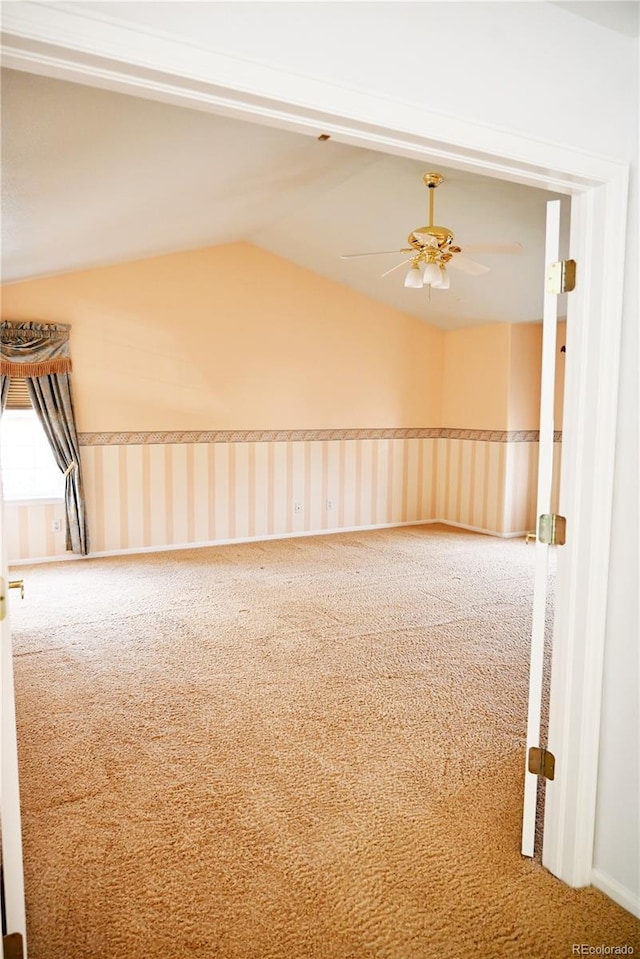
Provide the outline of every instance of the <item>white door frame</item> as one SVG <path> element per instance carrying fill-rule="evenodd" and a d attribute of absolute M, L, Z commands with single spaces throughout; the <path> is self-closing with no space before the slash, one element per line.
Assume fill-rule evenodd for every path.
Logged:
<path fill-rule="evenodd" d="M 18 776 L 18 753 L 14 688 L 13 651 L 11 641 L 9 583 L 6 540 L 2 535 L 4 527 L 4 517 L 2 487 L 0 482 L 0 575 L 2 579 L 0 587 L 2 609 L 0 613 L 0 820 L 2 836 L 1 843 L 3 871 L 2 883 L 5 900 L 5 914 L 8 934 L 21 934 L 23 950 L 26 958 L 26 921 L 20 796 Z"/>
<path fill-rule="evenodd" d="M 6 4 L 3 13 L 3 66 L 92 85 L 313 135 L 327 133 L 337 141 L 468 170 L 573 196 L 570 255 L 578 262 L 578 289 L 568 297 L 566 392 L 563 427 L 563 461 L 560 511 L 567 516 L 567 544 L 559 553 L 548 746 L 556 755 L 556 780 L 547 785 L 543 860 L 548 869 L 573 887 L 590 884 L 592 872 L 610 538 L 628 183 L 628 165 L 443 114 L 431 113 L 415 105 L 379 97 L 211 50 L 82 9 L 83 4 Z"/>
<path fill-rule="evenodd" d="M 538 539 L 535 544 L 535 563 L 529 675 L 529 688 L 526 749 L 523 763 L 525 771 L 522 840 L 521 850 L 524 856 L 533 857 L 535 848 L 538 795 L 538 778 L 528 768 L 529 749 L 544 745 L 540 739 L 543 693 L 545 635 L 546 629 L 550 550 L 558 549 Z M 537 516 L 551 513 L 554 466 L 554 411 L 557 349 L 558 295 L 549 291 L 545 283 L 542 330 L 541 378 L 536 508 Z M 561 200 L 550 200 L 546 204 L 545 245 L 545 264 L 557 262 L 560 258 Z"/>

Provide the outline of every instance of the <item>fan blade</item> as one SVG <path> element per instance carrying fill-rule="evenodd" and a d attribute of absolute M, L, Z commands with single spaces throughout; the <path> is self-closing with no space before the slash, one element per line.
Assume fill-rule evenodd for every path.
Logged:
<path fill-rule="evenodd" d="M 490 268 L 471 259 L 461 254 L 455 254 L 447 265 L 452 268 L 457 269 L 468 274 L 477 276 L 485 274 L 489 272 Z"/>
<path fill-rule="evenodd" d="M 408 263 L 412 262 L 413 257 L 411 257 L 398 264 L 392 268 L 381 274 L 381 277 L 384 277 Z"/>
<path fill-rule="evenodd" d="M 372 252 L 351 254 L 345 255 L 340 255 L 340 259 L 345 259 L 380 255 L 399 254 L 403 253 L 412 252 L 410 249 L 399 249 L 401 250 L 383 251 L 378 251 Z"/>
<path fill-rule="evenodd" d="M 518 242 L 509 242 L 465 243 L 461 242 L 460 245 L 464 253 L 469 252 L 505 255 L 512 254 L 520 254 L 523 250 L 523 246 Z"/>

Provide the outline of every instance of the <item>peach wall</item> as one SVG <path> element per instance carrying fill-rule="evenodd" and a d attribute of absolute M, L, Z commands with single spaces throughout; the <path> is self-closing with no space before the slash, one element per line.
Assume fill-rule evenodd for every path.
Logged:
<path fill-rule="evenodd" d="M 441 410 L 443 332 L 255 247 L 238 243 L 6 285 L 3 290 L 3 319 L 70 322 L 78 431 L 257 429 L 319 429 L 335 427 L 407 427 L 437 424 Z"/>
<path fill-rule="evenodd" d="M 482 326 L 450 331 L 445 338 L 443 380 L 442 426 L 446 428 L 494 430 L 508 430 L 509 371 L 510 361 L 510 324 L 487 324 Z"/>
<path fill-rule="evenodd" d="M 539 425 L 542 347 L 542 323 L 511 325 L 511 340 L 509 386 L 508 421 L 510 430 L 525 430 L 538 429 Z M 554 417 L 554 427 L 557 431 L 562 429 L 566 353 L 561 352 L 561 347 L 566 344 L 566 321 L 562 321 L 557 324 Z"/>
<path fill-rule="evenodd" d="M 522 324 L 491 324 L 448 332 L 445 336 L 443 380 L 443 426 L 456 429 L 537 430 L 539 426 L 542 343 L 542 323 Z M 562 429 L 565 354 L 559 351 L 566 339 L 566 322 L 558 323 L 557 341 L 555 401 L 555 429 Z"/>
<path fill-rule="evenodd" d="M 561 352 L 561 347 L 567 343 L 567 325 L 565 320 L 558 323 L 557 340 L 556 369 L 555 391 L 554 424 L 556 430 L 562 430 L 563 417 L 565 374 L 565 368 L 566 352 Z"/>
<path fill-rule="evenodd" d="M 498 442 L 447 435 L 447 429 L 493 431 L 538 429 L 541 325 L 492 324 L 444 333 L 247 244 L 233 244 L 4 286 L 3 318 L 70 322 L 78 429 L 82 433 L 248 430 L 416 429 L 434 433 L 433 438 L 316 440 L 287 442 L 209 442 L 88 439 L 82 451 L 92 552 L 138 549 L 408 522 L 443 521 L 501 534 L 516 534 L 535 525 L 536 442 Z M 8 552 L 13 561 L 64 555 L 64 541 L 50 533 L 52 510 L 58 515 L 62 504 L 7 505 Z M 565 354 L 561 354 L 556 408 L 561 400 Z"/>
<path fill-rule="evenodd" d="M 509 384 L 507 402 L 507 421 L 509 430 L 527 430 L 538 429 L 540 420 L 540 399 L 542 344 L 542 324 L 511 324 L 509 328 L 510 338 L 509 363 Z"/>

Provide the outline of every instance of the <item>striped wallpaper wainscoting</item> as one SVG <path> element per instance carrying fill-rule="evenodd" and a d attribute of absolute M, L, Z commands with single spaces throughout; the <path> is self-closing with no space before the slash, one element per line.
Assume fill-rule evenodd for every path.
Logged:
<path fill-rule="evenodd" d="M 68 558 L 71 554 L 66 552 L 64 504 L 62 500 L 47 500 L 22 503 L 6 501 L 4 505 L 4 518 L 3 533 L 6 539 L 8 563 L 37 559 L 61 557 Z M 53 522 L 58 520 L 60 532 L 53 532 Z"/>
<path fill-rule="evenodd" d="M 535 527 L 537 435 L 428 429 L 420 430 L 307 431 L 283 433 L 83 434 L 80 439 L 92 554 L 244 540 L 384 525 L 441 521 L 503 535 L 522 533 Z M 64 533 L 52 533 L 52 521 L 63 516 L 62 504 L 5 504 L 9 562 L 66 556 Z M 560 443 L 555 443 L 558 463 Z"/>

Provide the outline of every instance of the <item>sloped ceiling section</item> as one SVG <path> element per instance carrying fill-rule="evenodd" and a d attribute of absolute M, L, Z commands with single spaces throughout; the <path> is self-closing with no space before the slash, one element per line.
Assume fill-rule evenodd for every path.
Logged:
<path fill-rule="evenodd" d="M 570 2 L 557 2 L 553 1 L 552 5 L 561 8 L 574 15 L 582 17 L 599 25 L 631 37 L 638 37 L 640 32 L 640 4 L 635 0 L 605 0 L 601 3 L 596 0 L 588 0 L 588 2 L 579 2 L 579 0 L 570 0 Z"/>
<path fill-rule="evenodd" d="M 545 201 L 551 197 L 542 191 L 438 167 L 447 178 L 436 194 L 436 221 L 452 229 L 459 245 L 491 242 L 520 243 L 523 251 L 514 255 L 469 253 L 491 269 L 486 275 L 473 277 L 451 269 L 450 291 L 405 290 L 403 266 L 383 278 L 381 274 L 405 259 L 398 253 L 352 260 L 340 260 L 340 254 L 397 249 L 404 247 L 410 231 L 428 222 L 428 195 L 421 176 L 429 166 L 416 161 L 198 111 L 15 71 L 2 71 L 2 277 L 4 282 L 243 240 L 444 329 L 497 321 L 524 322 L 541 318 Z"/>

